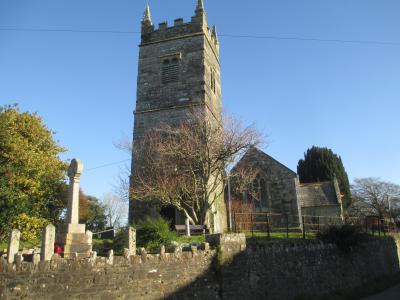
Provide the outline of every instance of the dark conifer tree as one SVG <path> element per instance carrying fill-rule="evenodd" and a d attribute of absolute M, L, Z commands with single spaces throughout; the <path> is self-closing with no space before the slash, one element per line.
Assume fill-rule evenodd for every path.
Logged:
<path fill-rule="evenodd" d="M 309 148 L 304 155 L 304 159 L 300 159 L 298 163 L 297 170 L 299 177 L 301 183 L 307 183 L 327 181 L 333 180 L 335 177 L 337 178 L 341 193 L 345 197 L 342 199 L 345 210 L 351 203 L 351 199 L 350 186 L 348 176 L 343 165 L 341 157 L 337 155 L 330 149 L 313 146 L 310 150 Z"/>

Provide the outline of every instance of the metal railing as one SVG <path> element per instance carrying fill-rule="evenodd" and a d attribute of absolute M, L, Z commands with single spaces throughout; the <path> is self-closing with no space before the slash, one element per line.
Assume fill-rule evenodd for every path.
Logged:
<path fill-rule="evenodd" d="M 364 232 L 379 235 L 385 235 L 390 232 L 397 232 L 398 228 L 396 224 L 393 220 L 383 219 L 376 216 L 343 218 L 339 217 L 334 217 L 307 215 L 300 216 L 296 215 L 261 212 L 248 212 L 244 213 L 233 213 L 233 231 L 248 233 L 253 237 L 259 233 L 261 233 L 270 239 L 273 234 L 283 237 L 301 237 L 305 239 L 308 235 L 314 235 L 319 232 L 330 226 L 335 226 L 346 225 L 358 227 Z"/>

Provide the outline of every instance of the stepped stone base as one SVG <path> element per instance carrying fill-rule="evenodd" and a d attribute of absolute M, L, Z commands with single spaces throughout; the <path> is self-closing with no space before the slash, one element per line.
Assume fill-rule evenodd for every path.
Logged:
<path fill-rule="evenodd" d="M 58 227 L 59 234 L 60 233 L 80 233 L 84 234 L 85 232 L 85 224 L 63 224 Z"/>
<path fill-rule="evenodd" d="M 56 239 L 56 243 L 60 245 L 63 249 L 65 258 L 70 258 L 77 253 L 79 258 L 89 257 L 92 250 L 92 236 L 91 232 L 85 232 L 85 224 L 65 224 L 67 225 L 60 226 L 60 230 L 57 234 Z"/>

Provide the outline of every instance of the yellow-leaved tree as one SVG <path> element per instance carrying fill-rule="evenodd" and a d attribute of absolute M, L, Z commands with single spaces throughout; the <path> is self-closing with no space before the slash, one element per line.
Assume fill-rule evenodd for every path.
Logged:
<path fill-rule="evenodd" d="M 65 151 L 54 139 L 54 133 L 44 124 L 43 119 L 35 113 L 21 112 L 17 105 L 0 107 L 0 238 L 5 236 L 13 221 L 24 214 L 30 217 L 44 218 L 55 224 L 59 219 L 66 202 L 66 186 L 65 177 L 67 164 L 59 158 L 59 154 Z"/>

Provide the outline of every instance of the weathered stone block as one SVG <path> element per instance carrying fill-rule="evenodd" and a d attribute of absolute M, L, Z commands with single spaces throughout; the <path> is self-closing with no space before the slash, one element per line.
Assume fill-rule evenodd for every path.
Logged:
<path fill-rule="evenodd" d="M 15 256 L 15 263 L 16 269 L 17 271 L 21 271 L 23 258 L 22 254 L 18 253 Z"/>
<path fill-rule="evenodd" d="M 61 234 L 73 233 L 76 234 L 85 234 L 85 224 L 60 224 L 57 231 Z"/>
<path fill-rule="evenodd" d="M 136 255 L 136 229 L 130 226 L 128 226 L 127 231 L 127 236 L 126 243 L 125 247 L 128 249 L 129 255 Z"/>
<path fill-rule="evenodd" d="M 38 251 L 34 251 L 32 258 L 32 263 L 35 265 L 39 264 L 40 260 L 40 252 Z"/>
<path fill-rule="evenodd" d="M 55 234 L 55 228 L 51 223 L 44 228 L 42 232 L 41 253 L 41 260 L 47 261 L 51 260 L 53 254 L 54 254 Z"/>
<path fill-rule="evenodd" d="M 110 250 L 108 254 L 107 264 L 113 265 L 114 263 L 114 251 L 112 250 Z"/>
<path fill-rule="evenodd" d="M 65 233 L 63 234 L 58 234 L 56 238 L 56 242 L 62 246 L 64 251 L 64 257 L 68 258 L 71 253 L 77 252 L 80 257 L 89 257 L 92 250 L 92 246 L 91 241 L 92 241 L 91 232 L 88 236 L 86 233 Z"/>
<path fill-rule="evenodd" d="M 19 245 L 21 233 L 20 232 L 18 229 L 13 229 L 15 230 L 12 230 L 10 235 L 8 247 L 7 256 L 7 261 L 10 263 L 14 263 L 15 259 L 15 255 L 18 253 L 19 249 Z"/>
<path fill-rule="evenodd" d="M 160 254 L 161 256 L 165 255 L 166 249 L 165 251 L 165 247 L 166 246 L 162 245 L 160 247 Z"/>
<path fill-rule="evenodd" d="M 64 256 L 65 258 L 69 258 L 72 254 L 73 255 L 77 254 L 80 258 L 89 257 L 91 252 L 92 252 L 92 245 L 86 244 L 65 244 L 64 247 Z"/>

